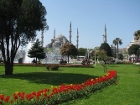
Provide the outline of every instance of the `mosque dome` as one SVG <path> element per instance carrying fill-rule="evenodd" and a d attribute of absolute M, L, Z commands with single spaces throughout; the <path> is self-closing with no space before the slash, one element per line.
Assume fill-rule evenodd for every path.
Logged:
<path fill-rule="evenodd" d="M 59 35 L 54 39 L 60 39 L 67 38 L 61 34 Z"/>
<path fill-rule="evenodd" d="M 57 47 L 58 48 L 62 47 L 60 46 L 62 45 L 69 42 L 66 37 L 61 34 L 59 35 L 54 39 L 53 40 L 50 44 L 47 45 L 47 47 L 52 48 L 56 47 L 55 48 Z M 53 46 L 48 46 L 48 45 L 52 45 Z"/>

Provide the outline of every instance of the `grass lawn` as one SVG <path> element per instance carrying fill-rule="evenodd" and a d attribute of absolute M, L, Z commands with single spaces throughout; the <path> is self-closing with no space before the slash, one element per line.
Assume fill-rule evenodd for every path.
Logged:
<path fill-rule="evenodd" d="M 47 71 L 45 67 L 33 67 L 15 66 L 14 69 L 14 75 L 8 76 L 3 75 L 4 73 L 4 67 L 0 65 L 0 94 L 8 95 L 12 96 L 14 92 L 18 91 L 22 92 L 23 91 L 27 93 L 31 93 L 33 91 L 37 91 L 45 88 L 49 88 L 52 86 L 58 86 L 63 83 L 68 84 L 74 84 L 78 83 L 80 84 L 90 78 L 96 77 L 104 75 L 103 68 L 101 65 L 98 65 L 94 68 L 86 68 L 62 67 L 57 71 Z M 118 74 L 118 84 L 116 85 L 112 85 L 94 93 L 89 96 L 90 97 L 83 98 L 65 103 L 63 105 L 114 105 L 139 105 L 140 103 L 140 75 L 139 70 L 140 66 L 136 65 L 128 64 L 111 64 L 108 69 L 111 70 L 116 70 Z"/>

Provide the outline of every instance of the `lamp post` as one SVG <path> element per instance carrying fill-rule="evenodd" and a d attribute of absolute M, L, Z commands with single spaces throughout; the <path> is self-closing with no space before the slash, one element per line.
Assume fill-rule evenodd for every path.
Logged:
<path fill-rule="evenodd" d="M 89 49 L 87 49 L 87 59 L 89 59 Z"/>
<path fill-rule="evenodd" d="M 96 66 L 96 46 L 95 49 L 95 61 L 94 66 Z"/>

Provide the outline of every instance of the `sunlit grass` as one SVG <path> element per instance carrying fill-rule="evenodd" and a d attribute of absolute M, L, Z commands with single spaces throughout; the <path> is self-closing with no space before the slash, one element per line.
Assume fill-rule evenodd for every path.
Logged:
<path fill-rule="evenodd" d="M 67 67 L 60 67 L 58 71 L 47 71 L 45 67 L 33 67 L 15 66 L 14 69 L 14 75 L 8 76 L 3 75 L 4 73 L 4 67 L 0 65 L 0 94 L 8 95 L 12 96 L 14 92 L 18 91 L 22 92 L 23 91 L 27 93 L 31 93 L 33 91 L 37 91 L 45 88 L 49 88 L 52 86 L 58 86 L 64 83 L 67 84 L 74 84 L 81 83 L 90 78 L 96 78 L 97 76 L 101 76 L 105 74 L 103 71 L 103 67 L 100 65 L 98 65 L 94 68 L 77 68 L 71 67 L 73 68 Z M 111 70 L 116 70 L 118 75 L 118 84 L 116 85 L 112 85 L 94 93 L 92 93 L 89 97 L 83 98 L 65 103 L 63 105 L 114 105 L 138 105 L 140 102 L 139 98 L 140 96 L 140 75 L 139 70 L 140 66 L 129 64 L 124 65 L 120 64 L 111 64 L 113 65 L 109 65 L 108 69 Z"/>
<path fill-rule="evenodd" d="M 14 74 L 9 76 L 5 76 L 4 74 L 4 70 L 3 66 L 0 66 L 0 86 L 0 94 L 8 95 L 12 96 L 14 92 L 19 91 L 28 93 L 33 91 L 37 91 L 46 88 L 46 87 L 49 88 L 52 86 L 58 86 L 64 83 L 65 84 L 75 84 L 79 83 L 79 84 L 85 81 L 90 78 L 99 76 L 104 74 L 103 71 L 99 70 L 97 71 L 93 68 L 77 68 L 71 67 L 73 68 L 67 67 L 60 67 L 58 71 L 49 71 L 44 67 L 33 67 L 15 66 L 14 69 Z"/>
<path fill-rule="evenodd" d="M 132 65 L 125 65 L 119 64 L 121 65 L 111 65 L 110 64 L 109 69 L 113 69 L 117 70 L 118 74 L 118 84 L 116 85 L 112 85 L 101 90 L 102 91 L 97 91 L 94 93 L 90 95 L 91 96 L 87 98 L 83 98 L 78 100 L 70 101 L 69 103 L 65 103 L 62 105 L 139 105 L 140 103 L 139 96 L 140 98 L 140 73 L 138 73 L 140 66 Z"/>

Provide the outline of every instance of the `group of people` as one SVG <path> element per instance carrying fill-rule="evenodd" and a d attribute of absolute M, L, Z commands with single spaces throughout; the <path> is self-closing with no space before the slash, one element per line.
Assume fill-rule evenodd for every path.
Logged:
<path fill-rule="evenodd" d="M 80 63 L 83 65 L 89 65 L 91 61 L 89 61 L 91 60 L 86 58 Z"/>

